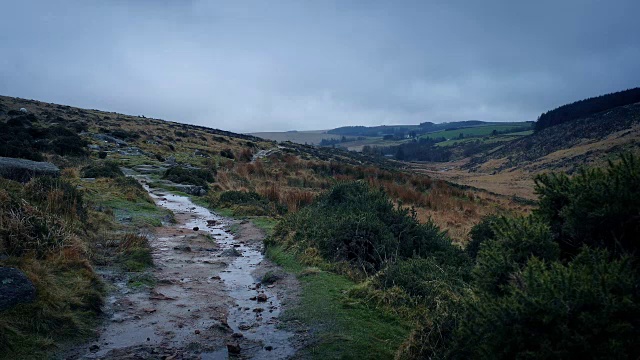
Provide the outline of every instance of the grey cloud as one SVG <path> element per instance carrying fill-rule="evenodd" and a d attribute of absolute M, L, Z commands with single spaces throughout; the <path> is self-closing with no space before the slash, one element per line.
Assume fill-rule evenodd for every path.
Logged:
<path fill-rule="evenodd" d="M 365 125 L 475 119 L 503 121 L 534 120 L 541 112 L 574 100 L 640 85 L 640 27 L 636 19 L 640 6 L 635 0 L 578 0 L 525 2 L 505 1 L 319 1 L 235 2 L 194 0 L 188 1 L 42 1 L 28 0 L 4 5 L 6 15 L 0 25 L 0 94 L 156 117 L 244 132 L 250 131 L 322 129 L 350 124 Z"/>

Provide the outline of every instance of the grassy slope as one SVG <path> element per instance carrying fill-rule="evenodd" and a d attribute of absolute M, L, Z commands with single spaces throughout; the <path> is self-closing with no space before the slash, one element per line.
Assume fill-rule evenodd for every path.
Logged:
<path fill-rule="evenodd" d="M 294 256 L 277 247 L 270 247 L 267 251 L 267 256 L 286 270 L 297 275 L 302 285 L 301 301 L 297 307 L 286 312 L 283 319 L 286 322 L 301 322 L 315 334 L 315 340 L 309 348 L 303 349 L 303 354 L 314 359 L 388 359 L 393 357 L 396 350 L 409 334 L 410 328 L 409 322 L 397 316 L 386 314 L 379 309 L 349 299 L 345 294 L 357 284 L 344 276 L 315 269 L 306 268 L 297 261 Z"/>

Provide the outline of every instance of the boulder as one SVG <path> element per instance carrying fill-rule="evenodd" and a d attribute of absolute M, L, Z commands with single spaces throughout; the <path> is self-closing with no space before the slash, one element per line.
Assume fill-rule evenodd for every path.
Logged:
<path fill-rule="evenodd" d="M 10 308 L 21 303 L 29 303 L 35 300 L 36 294 L 36 290 L 33 284 L 22 271 L 14 268 L 6 267 L 0 267 L 0 311 Z"/>
<path fill-rule="evenodd" d="M 0 157 L 0 177 L 22 182 L 26 182 L 35 176 L 47 176 L 58 177 L 60 174 L 60 169 L 52 163 L 46 162 L 38 162 L 24 159 Z"/>
<path fill-rule="evenodd" d="M 206 195 L 207 191 L 201 186 L 184 184 L 173 184 L 173 188 L 174 187 L 179 191 L 183 192 L 190 195 L 198 196 L 202 196 Z"/>
<path fill-rule="evenodd" d="M 111 143 L 115 144 L 119 146 L 127 146 L 127 143 L 124 141 L 109 135 L 103 134 L 93 134 L 93 138 L 98 140 L 103 141 L 106 143 Z"/>

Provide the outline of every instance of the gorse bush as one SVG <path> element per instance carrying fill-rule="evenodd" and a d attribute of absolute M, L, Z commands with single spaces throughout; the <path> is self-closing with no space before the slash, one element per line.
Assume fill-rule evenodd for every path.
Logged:
<path fill-rule="evenodd" d="M 505 288 L 505 295 L 497 297 L 481 292 L 479 297 L 467 300 L 467 310 L 459 320 L 454 340 L 449 350 L 469 354 L 471 358 L 500 358 L 504 359 L 523 358 L 636 358 L 640 351 L 638 320 L 640 316 L 638 277 L 631 264 L 631 259 L 611 260 L 607 251 L 584 248 L 575 258 L 566 265 L 559 262 L 548 262 L 532 257 L 523 269 L 514 273 L 513 278 Z"/>
<path fill-rule="evenodd" d="M 519 218 L 499 218 L 494 225 L 495 238 L 487 241 L 481 245 L 476 260 L 476 264 L 473 270 L 474 282 L 478 287 L 488 292 L 498 294 L 502 292 L 502 288 L 508 284 L 512 274 L 526 264 L 530 257 L 536 257 L 543 260 L 553 261 L 559 259 L 559 247 L 554 241 L 548 226 L 532 217 L 521 217 Z"/>
<path fill-rule="evenodd" d="M 43 158 L 41 152 L 48 152 L 63 156 L 85 156 L 87 142 L 70 129 L 59 125 L 49 127 L 45 127 L 38 124 L 38 119 L 31 114 L 12 118 L 5 123 L 0 121 L 0 156 L 23 158 L 42 162 Z"/>
<path fill-rule="evenodd" d="M 277 203 L 272 203 L 267 199 L 255 192 L 249 191 L 232 191 L 234 190 L 212 195 L 209 200 L 212 207 L 218 207 L 233 209 L 234 216 L 261 216 L 273 214 L 281 214 L 287 211 Z"/>
<path fill-rule="evenodd" d="M 564 256 L 570 256 L 578 252 L 583 245 L 606 248 L 616 253 L 637 253 L 640 249 L 640 176 L 640 161 L 632 155 L 622 155 L 620 162 L 609 164 L 609 169 L 584 169 L 571 178 L 564 174 L 547 174 L 536 177 L 536 191 L 541 199 L 536 214 L 548 222 Z"/>
<path fill-rule="evenodd" d="M 632 155 L 624 155 L 619 163 L 610 164 L 608 170 L 584 170 L 571 178 L 563 174 L 542 175 L 535 180 L 540 197 L 539 207 L 531 216 L 512 218 L 488 217 L 471 231 L 472 242 L 467 252 L 475 261 L 469 278 L 458 268 L 438 267 L 443 271 L 436 278 L 428 268 L 433 265 L 423 261 L 390 266 L 388 270 L 394 284 L 422 300 L 431 310 L 397 354 L 401 358 L 457 358 L 493 359 L 534 358 L 602 358 L 628 359 L 640 357 L 640 276 L 638 272 L 637 246 L 639 218 L 638 199 L 640 166 Z M 458 284 L 466 296 L 440 296 L 443 284 Z M 425 279 L 431 283 L 412 282 L 411 272 L 418 279 Z"/>
<path fill-rule="evenodd" d="M 396 259 L 428 256 L 457 257 L 462 256 L 461 251 L 450 242 L 445 233 L 431 222 L 420 224 L 411 210 L 395 207 L 382 190 L 370 188 L 365 182 L 350 182 L 337 184 L 329 191 L 317 197 L 312 204 L 286 216 L 275 229 L 274 240 L 292 248 L 303 250 L 307 248 L 317 249 L 322 257 L 328 261 L 347 262 L 366 273 L 373 273 Z"/>
<path fill-rule="evenodd" d="M 176 166 L 168 169 L 163 176 L 163 178 L 171 181 L 176 183 L 193 185 L 200 186 L 205 189 L 209 189 L 208 183 L 214 181 L 214 177 L 212 172 L 208 170 L 202 169 L 197 169 L 181 167 Z"/>

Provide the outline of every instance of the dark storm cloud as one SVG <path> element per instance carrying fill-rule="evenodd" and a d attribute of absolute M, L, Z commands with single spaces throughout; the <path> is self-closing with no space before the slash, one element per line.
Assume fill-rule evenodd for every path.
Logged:
<path fill-rule="evenodd" d="M 477 119 L 502 121 L 535 119 L 541 112 L 570 101 L 640 85 L 640 27 L 637 20 L 640 2 L 633 0 L 599 1 L 592 0 L 548 1 L 283 1 L 119 1 L 21 1 L 3 5 L 3 19 L 0 23 L 0 94 L 156 117 L 238 131 L 320 129 L 352 124 L 412 123 Z"/>

